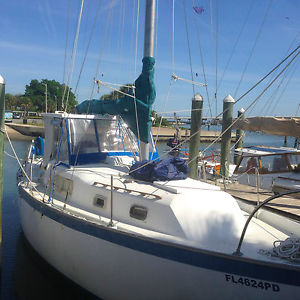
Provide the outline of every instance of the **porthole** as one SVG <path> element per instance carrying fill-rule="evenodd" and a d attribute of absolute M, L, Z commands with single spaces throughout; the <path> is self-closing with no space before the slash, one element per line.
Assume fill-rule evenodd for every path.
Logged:
<path fill-rule="evenodd" d="M 99 207 L 103 208 L 105 205 L 105 197 L 104 197 L 101 195 L 96 195 L 95 197 L 94 204 Z"/>
<path fill-rule="evenodd" d="M 133 218 L 140 220 L 145 220 L 147 216 L 147 208 L 135 205 L 130 208 L 130 216 Z"/>

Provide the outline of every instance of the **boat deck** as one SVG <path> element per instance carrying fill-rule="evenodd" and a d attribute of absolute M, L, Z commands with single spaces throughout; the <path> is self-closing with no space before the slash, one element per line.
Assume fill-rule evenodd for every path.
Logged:
<path fill-rule="evenodd" d="M 257 188 L 242 184 L 238 183 L 227 183 L 225 188 L 223 183 L 217 183 L 218 187 L 219 185 L 222 190 L 225 190 L 234 197 L 241 200 L 254 204 L 258 202 L 262 202 L 268 198 L 274 195 L 273 193 L 259 188 L 259 193 L 257 193 Z M 296 198 L 291 196 L 281 197 L 277 199 L 272 200 L 271 202 L 266 205 L 267 208 L 281 214 L 296 220 L 300 222 L 300 198 Z"/>

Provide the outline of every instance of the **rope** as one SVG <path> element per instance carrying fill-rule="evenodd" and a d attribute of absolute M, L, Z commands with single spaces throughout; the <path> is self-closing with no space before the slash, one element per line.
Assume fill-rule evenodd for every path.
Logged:
<path fill-rule="evenodd" d="M 4 154 L 11 158 L 16 159 L 16 157 L 10 154 L 4 150 Z M 21 158 L 20 160 L 22 160 Z M 4 133 L 5 133 L 5 132 L 4 131 Z"/>
<path fill-rule="evenodd" d="M 30 184 L 31 184 L 31 186 L 39 195 L 40 196 L 42 197 L 42 195 L 38 189 L 37 191 L 37 188 L 31 183 L 33 183 L 27 174 L 17 155 L 13 145 L 8 134 L 7 130 L 5 128 L 5 133 L 7 137 L 9 144 L 14 155 L 14 157 L 17 161 L 19 165 L 20 168 Z"/>
<path fill-rule="evenodd" d="M 273 2 L 273 0 L 270 0 L 265 14 L 262 22 L 255 40 L 253 46 L 251 50 L 247 61 L 242 73 L 240 80 L 236 89 L 234 93 L 234 98 L 235 98 L 242 81 L 243 81 L 244 76 L 249 64 L 255 49 L 257 43 L 261 33 L 266 20 L 272 4 Z"/>
<path fill-rule="evenodd" d="M 259 254 L 266 255 L 273 257 L 277 257 L 279 258 L 288 260 L 292 262 L 299 263 L 300 263 L 300 238 L 297 238 L 289 237 L 285 240 L 278 240 L 274 241 L 272 250 L 266 250 L 260 249 L 258 252 Z"/>

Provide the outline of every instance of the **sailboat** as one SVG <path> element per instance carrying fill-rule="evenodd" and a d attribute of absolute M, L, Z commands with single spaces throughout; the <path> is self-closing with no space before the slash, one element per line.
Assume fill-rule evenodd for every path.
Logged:
<path fill-rule="evenodd" d="M 142 72 L 136 82 L 135 101 L 129 96 L 108 102 L 95 100 L 84 102 L 77 107 L 79 114 L 69 114 L 65 112 L 48 113 L 43 115 L 45 126 L 45 146 L 41 139 L 30 147 L 26 161 L 18 174 L 19 208 L 22 228 L 29 243 L 53 267 L 86 290 L 103 299 L 280 299 L 300 295 L 300 272 L 299 257 L 277 255 L 273 248 L 274 243 L 294 241 L 299 246 L 300 224 L 295 221 L 274 218 L 273 227 L 259 219 L 259 214 L 252 218 L 244 237 L 243 243 L 239 243 L 249 212 L 242 209 L 234 198 L 216 186 L 189 178 L 170 180 L 143 180 L 134 178 L 131 166 L 136 162 L 144 161 L 141 169 L 150 164 L 149 158 L 160 164 L 150 130 L 151 120 L 150 116 L 151 106 L 155 98 L 153 45 L 155 0 L 146 0 L 145 47 Z M 135 104 L 138 110 L 135 116 Z"/>

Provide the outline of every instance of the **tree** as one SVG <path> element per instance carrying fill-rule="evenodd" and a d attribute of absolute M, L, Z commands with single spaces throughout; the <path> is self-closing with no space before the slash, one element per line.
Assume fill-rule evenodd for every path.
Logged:
<path fill-rule="evenodd" d="M 170 123 L 164 118 L 160 116 L 159 117 L 157 113 L 154 109 L 151 113 L 151 115 L 154 119 L 153 126 L 155 127 L 159 127 L 161 121 L 161 126 L 170 126 Z"/>
<path fill-rule="evenodd" d="M 115 100 L 120 98 L 124 96 L 123 94 L 119 92 L 114 90 L 115 91 L 110 92 L 109 94 L 105 94 L 100 97 L 100 100 Z M 132 95 L 133 93 L 133 87 L 132 89 L 133 84 L 127 83 L 129 84 L 122 85 L 119 90 L 120 91 L 124 93 Z"/>
<path fill-rule="evenodd" d="M 28 97 L 30 100 L 32 109 L 37 111 L 44 112 L 46 107 L 45 102 L 46 99 L 45 94 L 46 90 L 45 86 L 47 83 L 47 108 L 48 112 L 53 112 L 56 110 L 62 110 L 62 99 L 65 89 L 65 85 L 53 80 L 42 79 L 41 82 L 35 79 L 31 80 L 30 84 L 26 85 L 25 92 L 24 96 Z M 74 93 L 73 93 L 70 88 L 68 101 L 66 109 L 68 111 L 73 111 L 77 103 Z M 64 100 L 65 105 L 68 93 L 68 88 L 66 88 Z"/>

